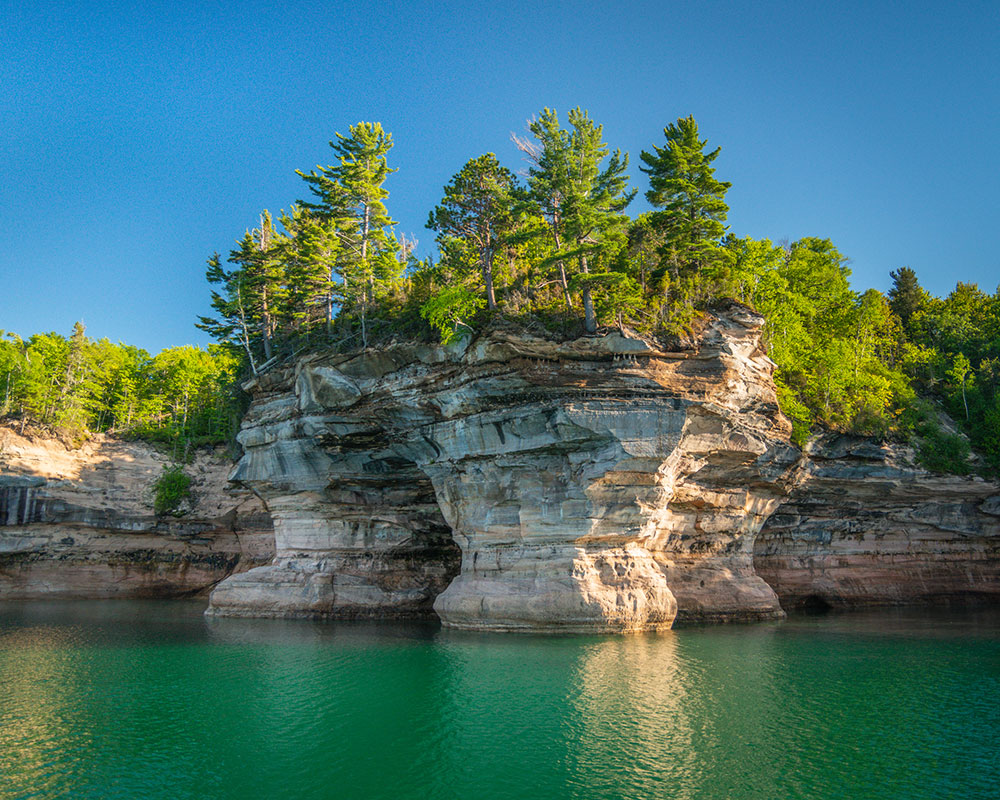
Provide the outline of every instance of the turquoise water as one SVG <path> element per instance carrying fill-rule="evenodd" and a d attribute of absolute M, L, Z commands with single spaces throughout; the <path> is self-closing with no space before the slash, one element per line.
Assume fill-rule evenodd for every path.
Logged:
<path fill-rule="evenodd" d="M 649 798 L 997 798 L 1000 789 L 1000 614 L 991 613 L 878 613 L 801 618 L 763 625 L 679 630 L 659 635 L 622 637 L 547 637 L 453 633 L 432 625 L 354 624 L 204 619 L 200 603 L 118 602 L 0 605 L 0 797 L 7 798 Z"/>

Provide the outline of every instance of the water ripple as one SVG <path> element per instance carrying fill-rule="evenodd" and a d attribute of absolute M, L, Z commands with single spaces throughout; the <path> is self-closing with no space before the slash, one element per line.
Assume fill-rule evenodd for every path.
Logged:
<path fill-rule="evenodd" d="M 197 605 L 185 604 L 30 604 L 0 608 L 0 798 L 393 798 L 712 798 L 990 798 L 1000 796 L 1000 703 L 1000 639 L 997 615 L 874 614 L 794 620 L 776 625 L 681 630 L 655 636 L 609 637 L 499 636 L 455 633 L 424 625 L 379 625 L 204 619 Z"/>

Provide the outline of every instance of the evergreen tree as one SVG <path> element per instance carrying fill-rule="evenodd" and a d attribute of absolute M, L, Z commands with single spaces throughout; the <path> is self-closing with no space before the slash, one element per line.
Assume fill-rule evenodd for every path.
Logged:
<path fill-rule="evenodd" d="M 545 108 L 540 115 L 529 123 L 529 130 L 536 138 L 536 142 L 512 134 L 513 142 L 526 156 L 531 165 L 528 172 L 529 195 L 546 223 L 555 255 L 551 260 L 559 269 L 559 279 L 567 309 L 573 308 L 563 254 L 564 238 L 565 193 L 568 176 L 569 134 L 561 128 L 555 111 Z"/>
<path fill-rule="evenodd" d="M 653 216 L 666 238 L 667 258 L 675 277 L 685 270 L 696 270 L 719 262 L 724 255 L 718 245 L 725 232 L 728 207 L 724 198 L 732 183 L 715 180 L 712 164 L 719 155 L 721 148 L 705 153 L 707 141 L 700 139 L 697 125 L 693 117 L 689 116 L 669 125 L 663 130 L 667 141 L 664 147 L 653 146 L 653 154 L 643 150 L 640 157 L 645 166 L 639 168 L 650 177 L 650 190 L 645 194 L 652 207 L 662 209 Z"/>
<path fill-rule="evenodd" d="M 607 273 L 591 274 L 591 261 L 607 255 L 611 246 L 624 247 L 627 218 L 621 213 L 636 194 L 626 190 L 628 157 L 617 150 L 609 155 L 609 147 L 603 140 L 603 128 L 592 121 L 586 111 L 576 108 L 567 115 L 572 130 L 561 130 L 555 110 L 546 109 L 528 127 L 538 141 L 538 145 L 514 139 L 535 163 L 529 170 L 529 185 L 531 194 L 549 223 L 556 249 L 554 258 L 560 267 L 560 279 L 568 295 L 570 287 L 564 263 L 571 259 L 578 263 L 578 273 L 573 283 L 581 292 L 585 316 L 585 327 L 588 333 L 596 332 L 597 322 L 593 298 L 594 287 L 604 280 L 619 285 L 619 279 L 607 278 Z"/>
<path fill-rule="evenodd" d="M 338 160 L 336 164 L 320 167 L 308 174 L 298 172 L 320 202 L 304 205 L 336 223 L 340 241 L 339 269 L 344 299 L 357 313 L 361 323 L 362 343 L 367 346 L 368 335 L 367 324 L 370 307 L 397 284 L 404 268 L 397 258 L 399 246 L 390 228 L 394 224 L 383 202 L 389 193 L 383 186 L 389 174 L 396 171 L 388 166 L 387 155 L 393 145 L 391 134 L 384 131 L 380 123 L 362 122 L 349 127 L 349 135 L 336 133 L 336 141 L 329 142 Z"/>
<path fill-rule="evenodd" d="M 286 286 L 281 249 L 276 243 L 276 237 L 270 213 L 265 210 L 261 217 L 261 227 L 245 233 L 227 260 L 237 268 L 228 271 L 222 266 L 220 256 L 216 253 L 208 261 L 206 276 L 210 284 L 219 285 L 223 291 L 212 291 L 212 306 L 218 313 L 218 317 L 200 317 L 196 327 L 206 331 L 218 339 L 238 346 L 245 352 L 252 371 L 256 374 L 260 356 L 266 361 L 274 356 L 274 340 L 284 309 Z"/>
<path fill-rule="evenodd" d="M 497 305 L 494 286 L 494 260 L 507 235 L 515 226 L 516 218 L 514 213 L 516 178 L 510 171 L 500 165 L 492 152 L 468 162 L 444 188 L 444 198 L 431 212 L 426 226 L 438 233 L 438 242 L 443 245 L 450 239 L 458 239 L 475 250 L 487 308 L 493 310 Z"/>
<path fill-rule="evenodd" d="M 336 221 L 296 204 L 289 214 L 282 214 L 280 221 L 286 233 L 278 242 L 282 252 L 281 259 L 284 265 L 286 285 L 285 322 L 296 331 L 308 330 L 321 321 L 329 331 L 332 325 L 335 301 L 340 298 L 334 283 L 334 276 L 337 272 L 341 246 Z"/>
<path fill-rule="evenodd" d="M 591 275 L 591 260 L 600 257 L 614 243 L 621 248 L 628 219 L 622 213 L 635 196 L 636 190 L 627 191 L 628 156 L 616 149 L 610 156 L 605 167 L 601 167 L 610 150 L 603 140 L 603 126 L 595 125 L 587 113 L 578 108 L 569 112 L 568 118 L 572 129 L 569 139 L 565 221 L 567 237 L 572 243 L 579 267 L 579 276 L 576 283 L 581 287 L 585 314 L 585 328 L 588 333 L 596 332 L 597 321 L 592 295 L 594 287 L 608 284 L 604 288 L 620 300 L 629 295 L 632 289 L 622 277 L 609 277 L 606 271 Z"/>
<path fill-rule="evenodd" d="M 926 300 L 926 293 L 920 286 L 915 272 L 908 267 L 902 267 L 889 273 L 893 280 L 893 284 L 888 293 L 888 298 L 890 307 L 900 319 L 906 329 L 913 315 L 922 308 Z"/>
<path fill-rule="evenodd" d="M 211 306 L 218 313 L 217 317 L 200 316 L 196 327 L 207 332 L 217 340 L 243 350 L 252 373 L 256 375 L 258 371 L 258 359 L 256 355 L 256 337 L 253 330 L 250 283 L 242 270 L 228 270 L 223 267 L 219 253 L 214 253 L 207 261 L 206 278 L 209 284 L 219 286 L 222 291 L 211 290 Z"/>

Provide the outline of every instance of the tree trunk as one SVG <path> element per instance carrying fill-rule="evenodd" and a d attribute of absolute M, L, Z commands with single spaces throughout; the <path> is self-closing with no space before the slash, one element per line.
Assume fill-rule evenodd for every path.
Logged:
<path fill-rule="evenodd" d="M 269 360 L 272 356 L 271 329 L 271 322 L 267 298 L 266 286 L 262 294 L 263 310 L 261 326 L 265 357 L 265 360 Z"/>
<path fill-rule="evenodd" d="M 568 286 L 568 281 L 563 261 L 561 259 L 558 263 L 560 274 L 560 278 L 564 293 L 564 298 L 566 303 L 567 309 L 572 309 L 572 304 L 571 297 Z M 558 252 L 561 248 L 560 236 L 558 230 L 560 219 L 557 213 L 553 219 L 553 235 L 556 249 Z"/>
<path fill-rule="evenodd" d="M 596 333 L 597 327 L 596 320 L 596 316 L 592 300 L 590 283 L 584 283 L 582 292 L 585 318 L 585 329 L 587 333 L 592 334 Z M 588 265 L 586 255 L 580 255 L 580 268 L 582 274 L 588 274 Z"/>
<path fill-rule="evenodd" d="M 249 332 L 242 301 L 241 290 L 239 282 L 237 285 L 237 299 L 241 325 L 242 343 L 247 354 L 249 362 L 253 375 L 256 376 L 258 372 L 254 357 L 251 348 L 249 338 Z"/>
<path fill-rule="evenodd" d="M 492 310 L 496 308 L 496 304 L 493 281 L 492 270 L 492 248 L 488 245 L 481 250 L 482 268 L 482 273 L 484 284 L 488 309 Z"/>

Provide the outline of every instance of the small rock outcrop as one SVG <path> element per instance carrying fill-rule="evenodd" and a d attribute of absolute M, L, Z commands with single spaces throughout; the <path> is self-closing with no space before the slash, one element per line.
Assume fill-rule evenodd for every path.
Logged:
<path fill-rule="evenodd" d="M 177 597 L 204 593 L 230 574 L 270 561 L 274 552 L 270 519 L 259 500 L 245 491 L 234 494 L 226 482 L 232 464 L 226 457 L 200 452 L 185 470 L 193 476 L 191 502 L 184 517 L 157 517 L 153 512 L 153 486 L 168 460 L 145 444 L 99 435 L 73 450 L 55 439 L 23 435 L 0 425 L 0 599 L 140 597 Z"/>
<path fill-rule="evenodd" d="M 798 451 L 788 443 L 789 425 L 777 409 L 771 363 L 759 345 L 761 317 L 737 304 L 707 321 L 692 347 L 671 351 L 635 336 L 616 333 L 561 343 L 496 331 L 452 347 L 398 345 L 354 355 L 312 355 L 290 368 L 265 374 L 250 386 L 255 398 L 239 435 L 245 454 L 231 477 L 265 500 L 275 522 L 275 563 L 225 580 L 211 595 L 210 613 L 227 615 L 322 616 L 340 617 L 427 614 L 432 608 L 449 627 L 495 630 L 634 631 L 664 629 L 678 620 L 768 619 L 783 615 L 776 595 L 753 570 L 753 540 L 764 521 L 784 498 L 798 471 Z"/>
<path fill-rule="evenodd" d="M 774 588 L 787 610 L 952 602 L 1000 601 L 1000 485 L 980 478 L 930 473 L 916 465 L 911 449 L 855 437 L 830 435 L 813 442 L 804 455 L 801 481 L 787 500 L 765 524 L 756 541 L 754 562 L 758 573 Z"/>

